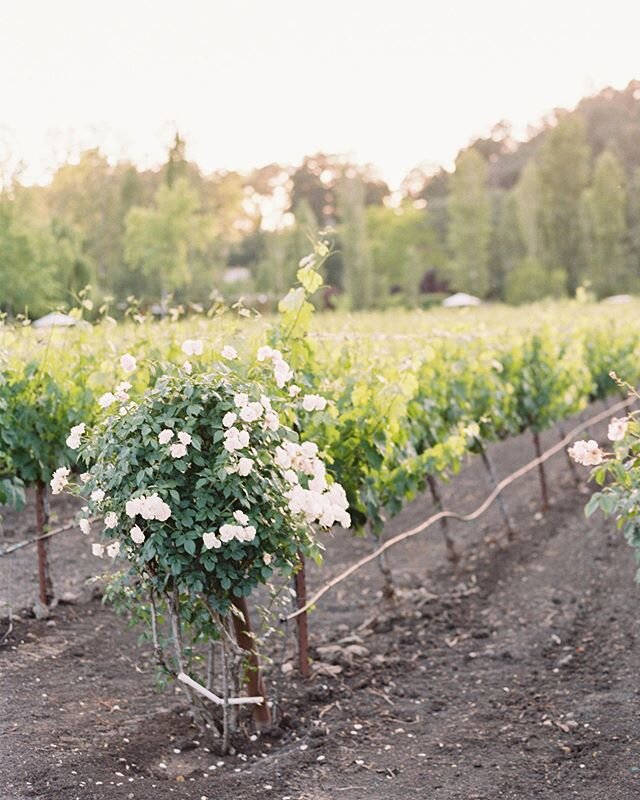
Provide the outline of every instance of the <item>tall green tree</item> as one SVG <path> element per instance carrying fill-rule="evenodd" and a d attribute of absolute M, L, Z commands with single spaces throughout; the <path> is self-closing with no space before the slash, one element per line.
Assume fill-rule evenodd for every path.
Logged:
<path fill-rule="evenodd" d="M 628 243 L 628 265 L 630 280 L 633 290 L 636 291 L 640 285 L 640 167 L 633 171 L 628 184 L 627 221 Z"/>
<path fill-rule="evenodd" d="M 616 156 L 609 151 L 603 151 L 596 161 L 592 186 L 583 193 L 583 221 L 589 279 L 594 290 L 599 297 L 627 292 L 631 287 L 627 253 L 627 229 L 626 214 L 627 198 L 626 181 L 622 167 Z"/>
<path fill-rule="evenodd" d="M 345 175 L 340 183 L 338 195 L 338 209 L 342 222 L 339 229 L 339 233 L 343 258 L 343 287 L 349 299 L 351 308 L 355 310 L 371 308 L 378 297 L 371 263 L 367 227 L 365 200 L 366 200 L 366 187 L 360 175 Z"/>
<path fill-rule="evenodd" d="M 580 218 L 581 196 L 588 183 L 590 150 L 586 141 L 584 124 L 578 116 L 568 115 L 548 132 L 540 149 L 538 158 L 540 203 L 539 218 L 542 260 L 548 270 L 565 269 L 567 274 L 567 289 L 572 295 L 584 277 L 584 256 Z"/>
<path fill-rule="evenodd" d="M 192 280 L 192 260 L 204 244 L 202 221 L 198 214 L 198 197 L 188 184 L 185 178 L 177 180 L 171 188 L 165 183 L 157 191 L 153 208 L 133 207 L 126 216 L 125 257 L 130 267 L 144 278 L 146 285 L 146 294 L 157 298 L 165 296 L 167 292 L 186 289 Z"/>
<path fill-rule="evenodd" d="M 29 215 L 19 213 L 20 208 L 13 195 L 4 191 L 0 196 L 0 284 L 2 288 L 0 295 L 0 308 L 11 315 L 26 314 L 33 318 L 49 311 L 63 297 L 56 270 L 54 241 L 48 226 L 36 224 Z"/>
<path fill-rule="evenodd" d="M 535 259 L 540 258 L 541 248 L 540 215 L 540 176 L 538 167 L 535 161 L 531 160 L 526 165 L 521 172 L 517 183 L 513 190 L 518 230 L 524 246 L 523 256 Z"/>
<path fill-rule="evenodd" d="M 457 158 L 455 171 L 451 178 L 451 193 L 448 206 L 449 216 L 449 245 L 452 253 L 451 274 L 456 288 L 483 297 L 487 295 L 490 287 L 489 264 L 489 248 L 491 233 L 492 209 L 486 184 L 487 176 L 486 162 L 475 149 L 463 151 Z"/>

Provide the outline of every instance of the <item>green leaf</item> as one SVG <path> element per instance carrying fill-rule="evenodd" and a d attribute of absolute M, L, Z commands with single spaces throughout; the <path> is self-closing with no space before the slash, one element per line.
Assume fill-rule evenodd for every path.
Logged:
<path fill-rule="evenodd" d="M 196 543 L 194 540 L 188 539 L 183 544 L 184 549 L 189 555 L 194 556 L 196 551 Z"/>
<path fill-rule="evenodd" d="M 303 267 L 297 271 L 296 276 L 298 280 L 308 294 L 312 294 L 322 286 L 323 282 L 322 276 L 317 272 L 313 266 L 310 264 Z"/>

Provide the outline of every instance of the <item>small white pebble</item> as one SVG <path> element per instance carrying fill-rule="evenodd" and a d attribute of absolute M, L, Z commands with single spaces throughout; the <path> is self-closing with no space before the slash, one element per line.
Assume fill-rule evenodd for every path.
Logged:
<path fill-rule="evenodd" d="M 159 766 L 160 769 L 167 769 L 167 765 L 164 762 L 160 762 L 158 766 Z"/>
<path fill-rule="evenodd" d="M 305 751 L 308 747 L 308 745 L 307 744 L 303 744 L 300 746 L 300 750 L 303 751 Z"/>
<path fill-rule="evenodd" d="M 321 755 L 317 757 L 317 761 L 320 762 L 325 761 L 325 756 L 323 755 Z"/>

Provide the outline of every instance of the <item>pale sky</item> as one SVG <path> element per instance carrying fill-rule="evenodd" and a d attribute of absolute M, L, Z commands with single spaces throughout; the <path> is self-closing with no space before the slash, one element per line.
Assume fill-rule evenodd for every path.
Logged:
<path fill-rule="evenodd" d="M 99 145 L 111 159 L 129 158 L 146 167 L 161 164 L 176 126 L 187 139 L 188 155 L 207 172 L 222 168 L 244 170 L 271 162 L 294 163 L 317 150 L 350 155 L 360 162 L 372 162 L 394 187 L 416 163 L 450 164 L 459 149 L 505 117 L 518 133 L 555 107 L 571 107 L 583 96 L 610 85 L 620 89 L 640 73 L 640 3 L 635 0 L 483 0 L 143 0 L 0 0 L 0 158 L 23 159 L 28 181 L 44 180 L 56 164 L 85 147 Z"/>

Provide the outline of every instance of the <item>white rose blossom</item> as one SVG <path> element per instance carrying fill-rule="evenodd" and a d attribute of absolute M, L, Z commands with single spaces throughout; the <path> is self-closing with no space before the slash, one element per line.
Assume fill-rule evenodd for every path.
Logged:
<path fill-rule="evenodd" d="M 90 534 L 90 523 L 88 519 L 84 518 L 79 520 L 79 527 L 82 533 L 86 535 Z"/>
<path fill-rule="evenodd" d="M 237 420 L 237 414 L 230 411 L 225 414 L 223 418 L 222 423 L 224 427 L 228 428 L 234 425 Z"/>
<path fill-rule="evenodd" d="M 119 554 L 120 550 L 120 542 L 116 541 L 107 545 L 106 550 L 107 555 L 111 558 L 115 558 Z"/>
<path fill-rule="evenodd" d="M 627 417 L 622 418 L 613 418 L 609 424 L 607 436 L 609 440 L 614 442 L 621 441 L 625 437 L 629 421 Z"/>
<path fill-rule="evenodd" d="M 262 362 L 273 357 L 274 353 L 277 353 L 269 346 L 263 346 L 258 349 L 257 354 L 257 361 Z"/>
<path fill-rule="evenodd" d="M 135 370 L 137 365 L 136 358 L 130 354 L 127 353 L 120 357 L 120 363 L 121 367 L 125 373 L 130 373 Z"/>
<path fill-rule="evenodd" d="M 161 446 L 169 443 L 174 436 L 174 432 L 169 429 L 163 429 L 158 436 L 158 440 Z"/>
<path fill-rule="evenodd" d="M 279 388 L 283 388 L 294 376 L 292 371 L 288 364 L 283 360 L 274 361 L 274 376 L 276 384 Z"/>
<path fill-rule="evenodd" d="M 235 539 L 240 542 L 251 542 L 256 537 L 257 533 L 255 526 L 242 524 L 236 524 L 224 523 L 219 530 L 219 539 L 221 543 L 227 543 Z"/>
<path fill-rule="evenodd" d="M 92 554 L 97 557 L 103 557 L 105 550 L 104 546 L 99 543 L 92 543 Z"/>
<path fill-rule="evenodd" d="M 187 361 L 185 361 L 183 365 L 183 369 L 186 374 L 190 375 L 192 372 L 193 367 L 192 366 L 191 362 Z"/>
<path fill-rule="evenodd" d="M 316 394 L 309 394 L 304 396 L 302 404 L 305 411 L 309 412 L 316 411 L 323 411 L 326 407 L 327 403 L 326 399 Z"/>
<path fill-rule="evenodd" d="M 94 503 L 99 503 L 103 500 L 105 496 L 105 492 L 101 489 L 97 488 L 91 493 L 90 498 Z"/>
<path fill-rule="evenodd" d="M 75 450 L 79 448 L 81 443 L 81 437 L 85 432 L 86 427 L 84 422 L 72 427 L 69 435 L 66 440 L 66 443 L 69 448 Z"/>
<path fill-rule="evenodd" d="M 186 339 L 183 343 L 181 348 L 184 353 L 189 356 L 197 356 L 202 355 L 203 351 L 203 344 L 201 340 Z"/>
<path fill-rule="evenodd" d="M 125 402 L 129 400 L 129 396 L 128 392 L 132 387 L 131 383 L 127 381 L 122 381 L 115 387 L 114 394 L 115 398 L 120 402 Z M 122 408 L 121 411 L 122 414 Z"/>
<path fill-rule="evenodd" d="M 177 438 L 183 445 L 187 446 L 192 443 L 192 438 L 190 434 L 183 431 L 178 433 Z"/>
<path fill-rule="evenodd" d="M 265 412 L 264 423 L 263 422 L 265 428 L 274 432 L 278 430 L 280 426 L 279 418 L 277 413 L 271 410 Z"/>
<path fill-rule="evenodd" d="M 107 408 L 116 401 L 117 398 L 115 396 L 112 392 L 106 392 L 98 399 L 98 403 L 100 407 L 104 409 Z"/>
<path fill-rule="evenodd" d="M 245 477 L 250 474 L 252 470 L 254 465 L 254 461 L 249 458 L 243 457 L 239 459 L 237 471 L 240 476 Z"/>
<path fill-rule="evenodd" d="M 601 464 L 605 459 L 605 455 L 595 440 L 585 441 L 581 440 L 574 443 L 572 447 L 568 448 L 569 455 L 578 463 L 584 466 L 593 466 Z"/>
<path fill-rule="evenodd" d="M 262 415 L 264 411 L 263 405 L 259 402 L 249 402 L 240 408 L 239 417 L 245 422 L 249 423 L 257 421 Z"/>
<path fill-rule="evenodd" d="M 138 525 L 134 525 L 130 531 L 130 536 L 134 543 L 139 544 L 144 543 L 145 539 L 145 534 Z"/>
<path fill-rule="evenodd" d="M 233 360 L 237 358 L 238 354 L 235 348 L 229 345 L 227 345 L 222 348 L 221 353 L 222 357 L 228 360 Z"/>
<path fill-rule="evenodd" d="M 321 527 L 328 528 L 338 523 L 345 528 L 350 527 L 351 523 L 346 495 L 342 486 L 335 484 L 328 485 L 326 477 L 326 469 L 323 461 L 319 458 L 317 445 L 313 442 L 297 443 L 287 441 L 275 449 L 274 462 L 283 469 L 283 476 L 292 487 L 286 492 L 290 511 L 295 514 L 302 514 L 309 523 L 318 523 Z M 307 489 L 299 483 L 298 474 L 306 475 L 309 479 Z"/>
<path fill-rule="evenodd" d="M 225 436 L 224 447 L 228 452 L 233 452 L 237 450 L 240 450 L 248 446 L 249 442 L 249 436 L 248 432 L 240 430 L 234 426 L 233 426 L 226 430 L 224 436 Z"/>
<path fill-rule="evenodd" d="M 219 539 L 214 532 L 207 532 L 203 534 L 203 544 L 206 549 L 218 549 L 222 546 L 222 542 Z"/>
<path fill-rule="evenodd" d="M 50 483 L 51 490 L 53 495 L 60 494 L 68 484 L 68 478 L 70 474 L 70 469 L 66 467 L 59 467 L 53 474 Z"/>
<path fill-rule="evenodd" d="M 115 512 L 110 512 L 106 514 L 104 520 L 104 524 L 107 529 L 112 529 L 116 527 L 118 523 L 118 518 Z"/>
<path fill-rule="evenodd" d="M 233 514 L 234 519 L 241 525 L 248 525 L 249 521 L 249 517 L 241 510 L 236 510 Z"/>
<path fill-rule="evenodd" d="M 166 521 L 171 515 L 171 508 L 155 493 L 148 497 L 143 495 L 137 498 L 132 498 L 125 504 L 125 511 L 128 517 L 133 518 L 139 515 L 146 520 L 153 520 Z"/>
<path fill-rule="evenodd" d="M 175 459 L 183 458 L 187 453 L 187 447 L 183 443 L 179 442 L 171 445 L 170 450 L 171 456 Z"/>

